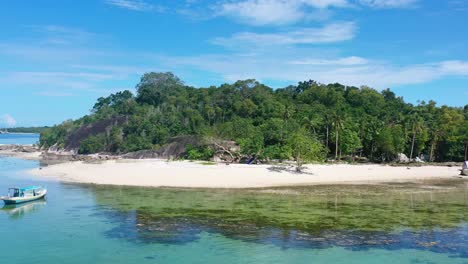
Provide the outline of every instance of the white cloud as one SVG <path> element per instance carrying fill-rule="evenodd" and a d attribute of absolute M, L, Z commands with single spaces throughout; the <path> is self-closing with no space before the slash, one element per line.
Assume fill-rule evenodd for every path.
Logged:
<path fill-rule="evenodd" d="M 41 35 L 40 43 L 50 45 L 62 45 L 71 44 L 75 45 L 79 44 L 83 44 L 96 37 L 98 35 L 93 33 L 83 30 L 76 28 L 67 27 L 58 25 L 32 25 L 26 27 L 33 30 L 33 33 L 37 33 Z"/>
<path fill-rule="evenodd" d="M 453 61 L 447 61 L 443 62 L 440 64 L 441 70 L 443 73 L 455 75 L 468 75 L 468 62 L 462 61 L 456 61 L 451 60 Z"/>
<path fill-rule="evenodd" d="M 354 22 L 344 22 L 342 23 L 338 23 L 327 25 L 321 28 L 302 28 L 285 32 L 267 33 L 262 33 L 244 32 L 235 34 L 228 38 L 217 38 L 213 40 L 213 43 L 229 47 L 236 47 L 236 48 L 248 46 L 273 46 L 282 45 L 305 44 L 314 44 L 340 42 L 353 39 L 357 30 Z"/>
<path fill-rule="evenodd" d="M 32 88 L 36 87 L 36 89 L 45 87 L 50 88 L 59 89 L 63 92 L 67 93 L 71 89 L 75 90 L 96 91 L 101 84 L 107 81 L 120 80 L 124 80 L 126 76 L 116 75 L 109 73 L 100 72 L 102 73 L 86 72 L 68 72 L 52 71 L 48 72 L 36 71 L 11 71 L 11 72 L 0 73 L 0 82 L 6 87 L 18 87 L 20 86 Z"/>
<path fill-rule="evenodd" d="M 342 66 L 351 65 L 363 65 L 368 63 L 369 62 L 367 59 L 360 57 L 355 56 L 351 56 L 349 57 L 342 58 L 336 59 L 304 59 L 292 61 L 288 62 L 291 64 L 300 65 L 344 65 Z"/>
<path fill-rule="evenodd" d="M 65 96 L 79 93 L 78 89 L 90 91 L 99 91 L 103 95 L 105 89 L 120 86 L 130 86 L 137 82 L 139 75 L 150 70 L 161 71 L 173 71 L 184 76 L 200 74 L 204 78 L 216 78 L 216 82 L 221 80 L 232 81 L 239 79 L 253 78 L 270 83 L 292 83 L 309 79 L 314 79 L 322 83 L 337 82 L 356 86 L 367 85 L 377 88 L 384 88 L 393 86 L 428 82 L 451 76 L 468 76 L 468 61 L 438 61 L 431 63 L 402 66 L 363 57 L 358 54 L 349 54 L 337 47 L 327 47 L 318 44 L 334 43 L 353 39 L 357 32 L 357 25 L 353 22 L 340 22 L 318 27 L 289 28 L 278 31 L 245 32 L 235 34 L 226 38 L 217 38 L 212 42 L 230 48 L 221 54 L 202 54 L 197 56 L 173 57 L 144 53 L 121 53 L 106 49 L 88 49 L 80 43 L 56 46 L 38 45 L 37 42 L 0 44 L 0 54 L 14 57 L 16 61 L 24 58 L 27 64 L 35 67 L 24 70 L 12 71 L 1 70 L 0 81 L 6 89 L 22 87 L 35 89 L 32 93 L 47 96 Z M 67 32 L 62 27 L 52 26 L 40 32 Z M 128 64 L 115 66 L 118 61 Z M 196 76 L 192 79 L 202 79 Z"/>
<path fill-rule="evenodd" d="M 241 22 L 248 24 L 257 26 L 270 25 L 284 25 L 291 24 L 306 20 L 323 20 L 323 18 L 328 16 L 327 9 L 334 8 L 347 8 L 361 6 L 379 9 L 394 8 L 405 8 L 415 6 L 419 0 L 243 0 L 241 1 L 224 1 L 217 4 L 214 8 L 216 11 L 217 15 L 225 16 L 234 18 Z"/>
<path fill-rule="evenodd" d="M 138 75 L 142 75 L 150 69 L 150 67 L 135 66 L 125 65 L 112 65 L 92 64 L 74 64 L 69 66 L 71 66 L 71 68 L 84 70 L 98 72 L 103 72 L 112 74 L 114 76 L 121 76 Z M 134 54 L 130 56 L 135 56 Z"/>
<path fill-rule="evenodd" d="M 298 2 L 318 8 L 337 7 L 345 7 L 349 6 L 349 4 L 347 0 L 299 0 Z"/>
<path fill-rule="evenodd" d="M 255 1 L 249 0 L 249 1 L 234 3 L 226 3 L 222 5 L 219 14 L 236 17 L 240 20 L 249 24 L 259 25 L 272 24 L 286 24 L 298 21 L 303 18 L 305 14 L 300 9 L 298 5 L 294 2 L 283 1 L 261 0 Z"/>
<path fill-rule="evenodd" d="M 347 0 L 244 0 L 246 1 L 234 2 L 225 2 L 217 6 L 216 8 L 218 15 L 222 15 L 236 18 L 240 21 L 248 24 L 257 25 L 268 25 L 266 24 L 281 25 L 294 23 L 301 20 L 313 18 L 314 13 L 307 9 L 312 8 L 326 8 L 332 6 L 347 6 Z M 320 13 L 314 14 L 320 18 Z"/>
<path fill-rule="evenodd" d="M 0 81 L 3 85 L 3 89 L 32 89 L 33 94 L 45 96 L 68 96 L 72 94 L 86 92 L 95 92 L 102 93 L 111 83 L 134 79 L 146 71 L 139 62 L 137 67 L 127 65 L 123 66 L 116 65 L 115 61 L 126 60 L 140 60 L 139 54 L 130 54 L 99 48 L 99 43 L 104 43 L 108 37 L 79 29 L 55 25 L 30 25 L 25 27 L 29 32 L 30 37 L 26 40 L 6 43 L 0 43 L 0 58 L 24 65 L 20 68 L 0 69 Z M 113 61 L 112 66 L 102 66 L 102 62 L 108 62 Z M 62 40 L 56 43 L 49 40 L 53 38 Z"/>
<path fill-rule="evenodd" d="M 0 121 L 1 121 L 0 123 L 8 127 L 12 127 L 16 125 L 17 123 L 17 121 L 9 114 L 5 114 L 1 117 Z"/>
<path fill-rule="evenodd" d="M 115 6 L 121 8 L 130 10 L 135 11 L 152 11 L 161 12 L 165 11 L 165 8 L 161 6 L 153 5 L 141 0 L 107 0 L 104 2 L 110 5 Z"/>
<path fill-rule="evenodd" d="M 420 0 L 359 0 L 359 4 L 375 8 L 400 8 L 413 7 Z"/>
<path fill-rule="evenodd" d="M 468 61 L 443 61 L 430 63 L 401 66 L 356 56 L 340 57 L 332 57 L 328 55 L 322 55 L 317 51 L 308 57 L 304 55 L 312 52 L 283 49 L 277 49 L 275 56 L 267 56 L 269 52 L 247 55 L 243 54 L 215 55 L 216 54 L 188 57 L 176 57 L 166 58 L 166 64 L 179 70 L 188 70 L 192 69 L 206 71 L 218 76 L 222 76 L 225 81 L 232 81 L 251 78 L 270 83 L 291 83 L 311 79 L 324 83 L 331 83 L 338 82 L 348 85 L 360 86 L 367 85 L 378 89 L 382 89 L 399 85 L 405 85 L 427 83 L 440 79 L 453 76 L 462 77 L 468 77 Z"/>

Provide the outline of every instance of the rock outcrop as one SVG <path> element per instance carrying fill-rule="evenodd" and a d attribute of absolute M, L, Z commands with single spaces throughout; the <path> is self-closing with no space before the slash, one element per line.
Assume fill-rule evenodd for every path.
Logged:
<path fill-rule="evenodd" d="M 168 159 L 173 159 L 182 158 L 187 152 L 187 145 L 196 146 L 201 146 L 205 144 L 203 140 L 199 137 L 195 136 L 179 136 L 171 139 L 169 143 L 155 150 L 142 150 L 134 152 L 127 153 L 121 156 L 124 158 L 135 159 L 149 159 L 153 158 Z"/>
<path fill-rule="evenodd" d="M 114 126 L 119 126 L 127 122 L 127 117 L 123 116 L 119 116 L 121 117 L 116 117 L 95 122 L 81 127 L 75 131 L 68 137 L 67 142 L 64 148 L 67 151 L 71 151 L 76 152 L 80 147 L 81 142 L 85 139 L 91 135 L 96 135 L 109 132 Z"/>

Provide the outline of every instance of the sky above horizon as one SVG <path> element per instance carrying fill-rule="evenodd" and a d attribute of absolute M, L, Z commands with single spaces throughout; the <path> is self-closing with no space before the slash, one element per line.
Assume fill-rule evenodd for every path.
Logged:
<path fill-rule="evenodd" d="M 357 86 L 367 85 L 379 90 L 390 88 L 398 95 L 415 104 L 420 100 L 435 100 L 439 105 L 462 106 L 468 103 L 468 0 L 288 0 L 165 0 L 88 0 L 36 1 L 17 0 L 0 2 L 0 127 L 52 125 L 88 114 L 97 98 L 125 89 L 133 90 L 143 73 L 152 71 L 173 72 L 189 85 L 200 87 L 230 83 L 240 79 L 256 79 L 275 89 L 309 79 L 325 83 L 338 83 Z"/>

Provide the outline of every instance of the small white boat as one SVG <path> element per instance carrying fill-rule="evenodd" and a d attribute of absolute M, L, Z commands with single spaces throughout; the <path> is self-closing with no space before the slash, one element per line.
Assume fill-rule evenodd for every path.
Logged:
<path fill-rule="evenodd" d="M 8 196 L 6 196 L 0 197 L 0 200 L 3 200 L 5 204 L 9 205 L 10 204 L 18 204 L 32 201 L 44 198 L 45 197 L 47 193 L 47 189 L 43 187 L 39 186 L 30 186 L 32 187 L 20 188 L 9 188 Z"/>

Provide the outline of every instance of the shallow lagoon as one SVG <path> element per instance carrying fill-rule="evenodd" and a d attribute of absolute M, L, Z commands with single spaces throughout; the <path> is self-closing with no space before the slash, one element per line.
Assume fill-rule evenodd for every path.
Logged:
<path fill-rule="evenodd" d="M 468 183 L 464 181 L 406 183 L 371 186 L 324 186 L 251 190 L 212 190 L 162 189 L 63 184 L 51 181 L 42 182 L 27 175 L 21 171 L 39 166 L 38 162 L 2 157 L 0 161 L 0 191 L 12 185 L 44 184 L 49 188 L 49 194 L 46 200 L 11 208 L 7 207 L 0 210 L 0 233 L 4 244 L 0 248 L 0 257 L 10 263 L 221 263 L 396 263 L 468 263 Z"/>

